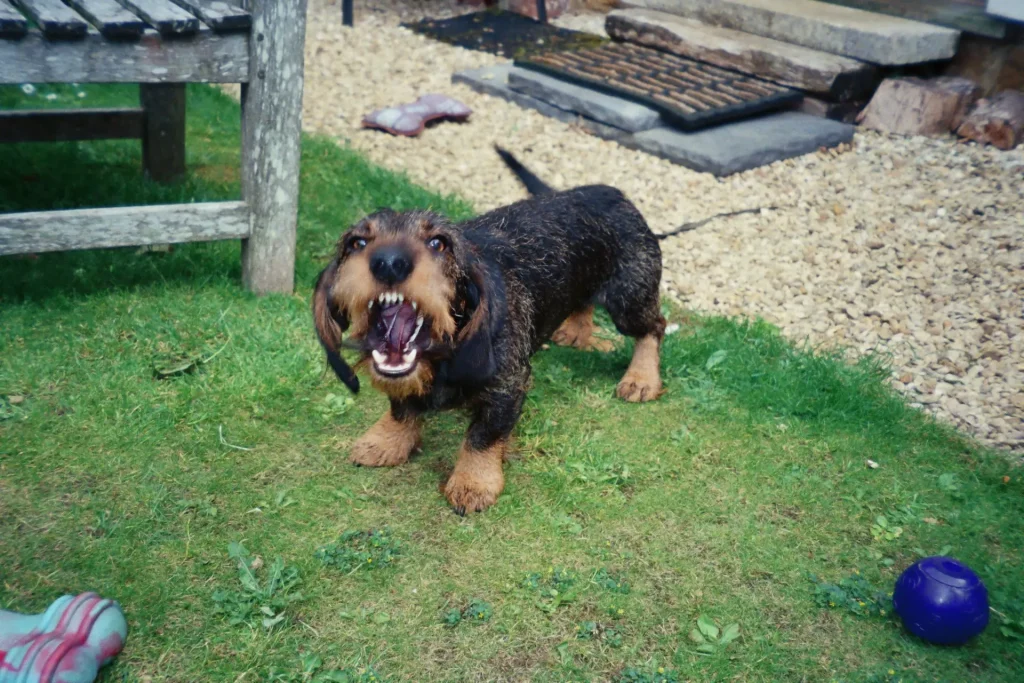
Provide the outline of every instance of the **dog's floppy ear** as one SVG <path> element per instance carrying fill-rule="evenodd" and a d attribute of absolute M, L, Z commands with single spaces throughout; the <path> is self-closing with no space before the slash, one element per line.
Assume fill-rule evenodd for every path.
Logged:
<path fill-rule="evenodd" d="M 340 261 L 336 258 L 319 274 L 312 298 L 312 309 L 314 321 L 320 343 L 324 349 L 330 366 L 341 381 L 354 393 L 359 392 L 359 380 L 351 368 L 340 355 L 339 351 L 342 339 L 342 333 L 349 327 L 349 321 L 346 315 L 335 303 L 331 295 L 331 285 L 335 281 Z"/>
<path fill-rule="evenodd" d="M 473 263 L 465 282 L 466 310 L 470 318 L 464 327 L 457 333 L 455 352 L 448 364 L 446 379 L 453 383 L 467 385 L 481 385 L 493 378 L 498 369 L 498 361 L 495 352 L 494 345 L 506 322 L 507 310 L 504 282 L 496 268 L 489 268 L 479 263 Z"/>

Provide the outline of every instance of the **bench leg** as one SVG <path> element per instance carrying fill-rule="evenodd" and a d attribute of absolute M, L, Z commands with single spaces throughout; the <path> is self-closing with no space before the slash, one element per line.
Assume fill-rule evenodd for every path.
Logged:
<path fill-rule="evenodd" d="M 291 292 L 294 286 L 294 274 L 299 183 L 305 28 L 307 0 L 280 2 L 273 0 L 252 0 L 253 34 L 250 44 L 250 82 L 242 86 L 242 143 L 241 160 L 242 198 L 250 208 L 251 234 L 242 246 L 242 279 L 246 288 L 256 293 Z"/>
<path fill-rule="evenodd" d="M 140 84 L 140 100 L 144 115 L 142 139 L 143 165 L 146 176 L 159 183 L 171 183 L 182 179 L 185 173 L 185 105 L 186 97 L 185 84 L 172 83 L 168 84 Z"/>

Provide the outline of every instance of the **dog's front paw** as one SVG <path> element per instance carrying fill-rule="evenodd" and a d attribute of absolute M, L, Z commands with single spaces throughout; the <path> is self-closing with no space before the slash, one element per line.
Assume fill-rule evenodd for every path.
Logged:
<path fill-rule="evenodd" d="M 617 386 L 616 393 L 618 397 L 629 402 L 643 402 L 652 401 L 661 396 L 663 392 L 660 378 L 645 376 L 639 373 L 628 372 Z"/>
<path fill-rule="evenodd" d="M 502 467 L 503 459 L 503 447 L 496 445 L 485 451 L 470 451 L 464 446 L 459 454 L 456 466 L 444 489 L 444 494 L 455 512 L 461 516 L 469 512 L 482 512 L 494 504 L 504 487 L 504 479 Z"/>
<path fill-rule="evenodd" d="M 414 422 L 400 422 L 394 419 L 389 412 L 382 417 L 378 422 L 351 446 L 349 458 L 351 463 L 362 466 L 375 467 L 397 466 L 406 462 L 411 454 L 419 446 L 419 425 Z"/>

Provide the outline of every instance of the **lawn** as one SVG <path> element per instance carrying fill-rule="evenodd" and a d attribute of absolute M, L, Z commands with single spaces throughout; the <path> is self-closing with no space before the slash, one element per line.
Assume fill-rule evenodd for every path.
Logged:
<path fill-rule="evenodd" d="M 165 253 L 127 249 L 0 259 L 0 606 L 36 613 L 61 594 L 93 590 L 122 602 L 131 627 L 127 646 L 102 681 L 912 681 L 1024 681 L 1024 482 L 1007 460 L 909 408 L 885 384 L 885 366 L 875 359 L 852 364 L 789 344 L 768 324 L 668 312 L 683 328 L 665 341 L 663 366 L 668 394 L 652 405 L 626 405 L 611 394 L 629 359 L 629 343 L 606 355 L 554 348 L 540 352 L 504 495 L 490 512 L 462 519 L 450 512 L 439 492 L 467 422 L 456 413 L 429 420 L 422 454 L 396 470 L 357 469 L 346 463 L 346 449 L 386 408 L 383 398 L 368 389 L 353 400 L 326 369 L 307 310 L 312 281 L 345 225 L 376 206 L 431 206 L 459 218 L 473 213 L 467 203 L 420 189 L 326 139 L 304 139 L 296 294 L 256 298 L 241 290 L 238 243 L 184 245 Z M 140 146 L 135 141 L 7 146 L 0 174 L 0 210 L 237 198 L 238 106 L 212 88 L 189 90 L 189 179 L 168 189 L 140 180 Z M 948 552 L 975 568 L 985 579 L 995 611 L 988 631 L 962 648 L 933 647 L 905 633 L 885 598 L 899 572 L 921 556 Z M 136 94 L 128 87 L 0 89 L 0 106 L 131 103 Z"/>

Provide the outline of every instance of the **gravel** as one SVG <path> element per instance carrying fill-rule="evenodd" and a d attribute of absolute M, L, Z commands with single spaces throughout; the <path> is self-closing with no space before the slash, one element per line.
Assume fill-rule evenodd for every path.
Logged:
<path fill-rule="evenodd" d="M 430 41 L 396 25 L 423 16 L 446 16 L 471 9 L 448 0 L 429 2 L 394 0 L 356 3 L 356 28 L 342 28 L 338 1 L 309 0 L 304 127 L 342 139 L 384 167 L 405 172 L 415 182 L 442 192 L 460 194 L 482 211 L 522 198 L 525 193 L 492 151 L 493 142 L 501 142 L 557 188 L 603 182 L 620 188 L 637 204 L 657 233 L 715 213 L 751 207 L 780 207 L 713 223 L 665 242 L 663 291 L 689 309 L 726 315 L 760 317 L 780 327 L 788 337 L 821 347 L 838 346 L 856 353 L 877 352 L 892 358 L 894 386 L 916 405 L 998 447 L 1024 454 L 1024 147 L 1008 152 L 959 143 L 953 138 L 895 137 L 859 130 L 853 143 L 718 180 L 588 135 L 580 129 L 449 82 L 454 71 L 499 63 L 499 58 Z M 467 124 L 441 123 L 410 140 L 360 128 L 361 117 L 376 108 L 411 101 L 429 92 L 450 94 L 475 110 Z M 601 16 L 580 15 L 560 18 L 557 24 L 600 31 Z"/>

